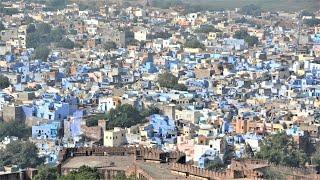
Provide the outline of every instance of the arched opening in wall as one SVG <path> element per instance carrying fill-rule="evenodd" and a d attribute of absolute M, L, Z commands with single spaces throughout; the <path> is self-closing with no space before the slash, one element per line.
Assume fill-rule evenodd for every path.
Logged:
<path fill-rule="evenodd" d="M 186 156 L 184 156 L 180 157 L 177 161 L 177 163 L 184 164 L 186 163 Z"/>

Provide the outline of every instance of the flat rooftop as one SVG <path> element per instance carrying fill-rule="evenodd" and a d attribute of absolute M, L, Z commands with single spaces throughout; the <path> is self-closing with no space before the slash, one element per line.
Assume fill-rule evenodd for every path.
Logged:
<path fill-rule="evenodd" d="M 111 169 L 115 169 L 124 170 L 124 171 L 129 168 L 129 166 L 133 165 L 133 157 L 131 156 L 75 156 L 77 157 L 70 158 L 65 162 L 62 165 L 63 168 L 67 168 L 76 169 L 80 167 L 85 165 L 93 168 L 94 167 L 98 168 Z"/>
<path fill-rule="evenodd" d="M 120 170 L 126 171 L 131 165 L 134 165 L 134 161 L 133 156 L 78 156 L 70 158 L 62 164 L 62 168 L 75 169 L 76 169 L 84 165 L 91 167 L 96 167 L 96 168 Z M 193 178 L 182 176 L 180 176 L 176 174 L 171 173 L 170 167 L 172 166 L 166 163 L 161 163 L 161 164 L 149 162 L 140 161 L 136 161 L 136 164 L 148 174 L 155 179 L 160 180 L 186 179 L 191 179 Z"/>
<path fill-rule="evenodd" d="M 166 163 L 160 164 L 148 162 L 139 161 L 138 160 L 137 165 L 152 177 L 154 178 L 152 179 L 162 180 L 183 179 L 193 179 L 190 177 L 180 176 L 172 173 L 170 169 L 171 165 L 169 165 Z"/>

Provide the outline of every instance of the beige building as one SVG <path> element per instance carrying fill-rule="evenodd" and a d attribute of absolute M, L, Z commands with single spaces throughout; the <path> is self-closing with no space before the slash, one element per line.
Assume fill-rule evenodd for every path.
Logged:
<path fill-rule="evenodd" d="M 112 130 L 108 130 L 104 131 L 104 146 L 109 147 L 118 147 L 125 144 L 126 142 L 126 131 L 127 130 L 116 127 Z"/>
<path fill-rule="evenodd" d="M 138 40 L 139 41 L 146 41 L 147 39 L 147 31 L 144 29 L 140 29 L 134 32 L 134 39 Z"/>
<path fill-rule="evenodd" d="M 188 121 L 192 123 L 197 124 L 199 120 L 199 118 L 203 115 L 198 111 L 193 110 L 189 110 L 183 109 L 185 110 L 180 110 L 176 109 L 175 112 L 175 120 L 179 120 L 180 119 Z"/>

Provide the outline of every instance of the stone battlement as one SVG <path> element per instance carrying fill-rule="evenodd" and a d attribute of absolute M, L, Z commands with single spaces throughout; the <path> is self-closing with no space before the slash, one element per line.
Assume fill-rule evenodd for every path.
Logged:
<path fill-rule="evenodd" d="M 233 177 L 232 173 L 228 172 L 218 172 L 212 171 L 205 169 L 201 169 L 201 168 L 186 164 L 174 163 L 173 163 L 171 167 L 171 171 L 175 172 L 179 174 L 184 174 L 187 176 L 192 176 L 200 178 L 215 179 L 223 179 L 227 177 Z"/>
<path fill-rule="evenodd" d="M 315 174 L 318 172 L 314 169 L 305 168 L 299 167 L 301 168 L 297 167 L 293 167 L 278 165 L 271 163 L 270 164 L 271 166 L 282 171 L 287 172 L 293 172 L 301 174 Z"/>
<path fill-rule="evenodd" d="M 118 156 L 122 156 L 135 155 L 137 161 L 138 160 L 149 160 L 163 162 L 170 162 L 177 161 L 181 158 L 185 156 L 185 154 L 181 152 L 170 152 L 168 153 L 163 151 L 159 149 L 143 147 L 141 146 L 137 146 L 139 147 L 95 147 L 91 148 L 87 147 L 75 148 L 66 148 L 60 151 L 59 156 L 59 162 L 62 163 L 69 158 L 77 156 L 113 156 L 111 155 Z"/>

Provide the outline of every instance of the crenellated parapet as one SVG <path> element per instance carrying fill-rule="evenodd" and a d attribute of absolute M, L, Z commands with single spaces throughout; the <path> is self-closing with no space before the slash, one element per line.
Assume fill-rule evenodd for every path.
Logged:
<path fill-rule="evenodd" d="M 60 151 L 59 156 L 59 162 L 61 163 L 65 161 L 66 159 L 77 156 L 125 156 L 134 155 L 137 161 L 138 160 L 145 160 L 163 162 L 168 162 L 175 161 L 183 156 L 185 156 L 185 154 L 180 152 L 165 152 L 159 149 L 154 148 L 150 148 L 139 146 L 137 147 L 95 147 L 91 148 L 87 147 L 73 148 L 65 148 Z"/>
<path fill-rule="evenodd" d="M 184 174 L 187 176 L 191 176 L 200 178 L 211 179 L 218 179 L 233 178 L 231 173 L 225 172 L 218 172 L 200 168 L 198 167 L 192 166 L 194 165 L 176 163 L 172 163 L 171 170 L 172 171 L 180 174 Z"/>

